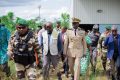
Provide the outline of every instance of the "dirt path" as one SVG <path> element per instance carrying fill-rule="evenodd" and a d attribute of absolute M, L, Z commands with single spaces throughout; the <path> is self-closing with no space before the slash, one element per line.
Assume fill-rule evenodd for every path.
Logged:
<path fill-rule="evenodd" d="M 98 61 L 97 66 L 96 74 L 95 75 L 93 74 L 92 73 L 90 65 L 89 68 L 87 72 L 87 76 L 85 76 L 85 78 L 82 76 L 80 76 L 81 79 L 79 80 L 107 80 L 107 78 L 104 72 L 103 73 L 103 68 L 102 67 L 100 58 L 99 57 L 97 63 Z M 9 63 L 12 73 L 12 77 L 11 75 L 12 79 L 7 79 L 10 80 L 16 80 L 16 74 L 14 64 L 11 60 Z M 50 73 L 50 80 L 57 80 L 57 76 L 56 78 L 54 71 L 51 70 Z M 62 78 L 62 80 L 69 80 L 71 79 L 67 78 L 63 73 Z M 39 78 L 36 80 L 42 80 L 42 75 L 39 75 Z M 59 67 L 61 68 L 60 70 L 62 71 L 62 64 L 61 62 Z M 40 71 L 42 70 L 38 70 L 38 74 L 40 74 Z M 1 80 L 2 80 L 2 79 L 1 78 Z"/>

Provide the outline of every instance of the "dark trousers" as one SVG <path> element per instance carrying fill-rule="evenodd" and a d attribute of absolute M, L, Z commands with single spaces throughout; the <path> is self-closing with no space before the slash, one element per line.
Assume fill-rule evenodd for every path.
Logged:
<path fill-rule="evenodd" d="M 58 55 L 51 55 L 50 51 L 49 50 L 47 55 L 43 55 L 43 76 L 44 80 L 49 80 L 49 73 L 51 62 L 53 66 L 55 68 L 57 73 L 59 72 L 58 68 L 57 64 L 58 65 L 59 60 Z"/>
<path fill-rule="evenodd" d="M 63 65 L 64 73 L 67 72 L 67 74 L 69 70 L 68 59 L 65 60 L 67 61 L 64 61 Z"/>
<path fill-rule="evenodd" d="M 112 59 L 111 61 L 110 59 L 110 71 L 109 69 L 110 73 L 109 74 L 112 79 L 113 80 L 120 80 L 120 66 L 117 65 L 117 63 L 119 56 L 118 58 L 119 55 L 115 53 L 114 52 Z"/>
<path fill-rule="evenodd" d="M 68 59 L 66 58 L 65 57 L 62 51 L 61 55 L 61 59 L 63 63 L 63 65 L 64 73 L 69 71 Z"/>

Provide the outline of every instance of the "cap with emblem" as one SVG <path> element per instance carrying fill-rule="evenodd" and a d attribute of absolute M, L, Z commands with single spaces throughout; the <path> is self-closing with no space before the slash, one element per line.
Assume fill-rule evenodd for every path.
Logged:
<path fill-rule="evenodd" d="M 23 19 L 19 19 L 17 23 L 19 25 L 26 26 L 27 28 L 28 25 L 27 21 Z"/>
<path fill-rule="evenodd" d="M 77 18 L 73 17 L 75 18 L 72 18 L 72 22 L 81 22 L 81 20 Z"/>

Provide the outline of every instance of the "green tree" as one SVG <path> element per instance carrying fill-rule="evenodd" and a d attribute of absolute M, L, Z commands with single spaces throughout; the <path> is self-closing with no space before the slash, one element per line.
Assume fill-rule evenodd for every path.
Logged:
<path fill-rule="evenodd" d="M 62 13 L 61 16 L 61 24 L 64 28 L 65 27 L 69 28 L 70 26 L 70 15 L 67 13 Z"/>
<path fill-rule="evenodd" d="M 30 27 L 32 30 L 36 30 L 38 26 L 38 25 L 34 19 L 30 19 L 32 20 L 28 20 L 29 29 Z"/>
<path fill-rule="evenodd" d="M 1 21 L 12 33 L 15 29 L 15 25 L 14 21 L 13 17 L 14 19 L 14 14 L 11 12 L 10 11 L 7 15 L 1 16 Z"/>

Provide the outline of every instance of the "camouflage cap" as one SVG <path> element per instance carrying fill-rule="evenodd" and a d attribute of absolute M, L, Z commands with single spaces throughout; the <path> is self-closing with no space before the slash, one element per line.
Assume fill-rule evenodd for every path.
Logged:
<path fill-rule="evenodd" d="M 75 18 L 72 18 L 72 22 L 81 22 L 81 20 L 77 18 L 73 17 Z"/>
<path fill-rule="evenodd" d="M 22 25 L 27 27 L 28 25 L 27 21 L 23 19 L 19 19 L 17 23 L 18 25 Z"/>
<path fill-rule="evenodd" d="M 110 30 L 111 28 L 111 26 L 106 26 L 105 28 Z"/>

